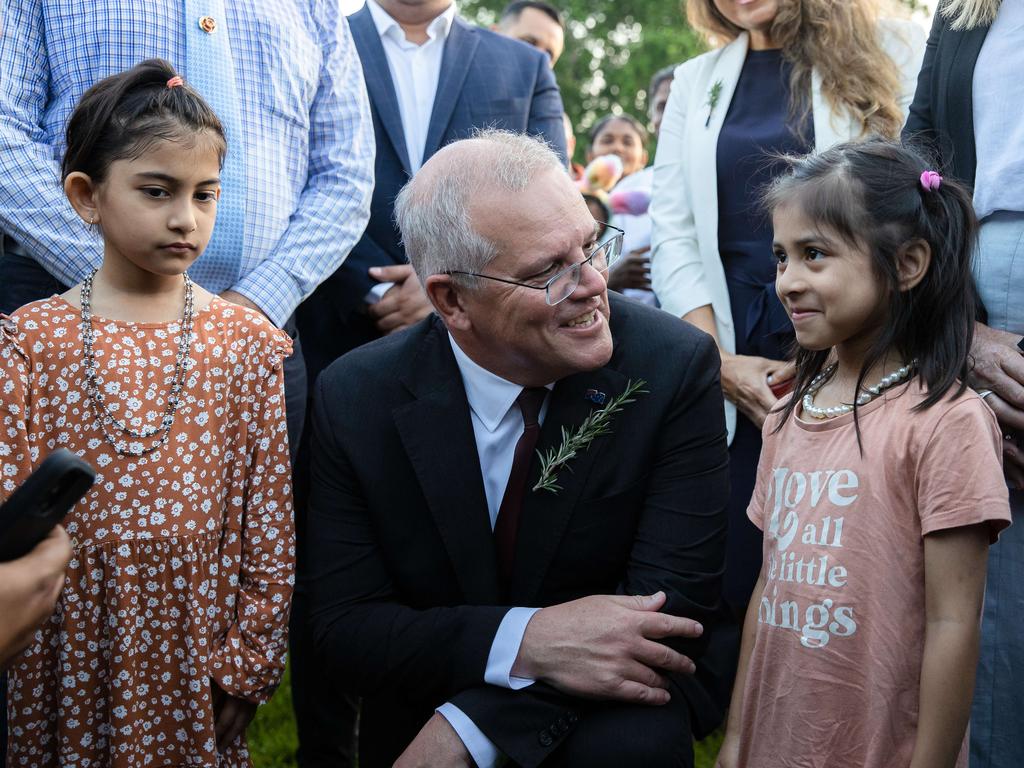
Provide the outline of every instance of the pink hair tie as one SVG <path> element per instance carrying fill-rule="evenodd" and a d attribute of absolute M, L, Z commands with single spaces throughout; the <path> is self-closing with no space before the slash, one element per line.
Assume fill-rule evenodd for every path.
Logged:
<path fill-rule="evenodd" d="M 184 82 L 181 76 L 176 75 L 168 80 L 166 85 L 168 89 L 184 86 Z"/>
<path fill-rule="evenodd" d="M 920 177 L 920 184 L 924 190 L 933 192 L 938 190 L 940 188 L 942 180 L 942 176 L 936 172 L 931 170 L 925 170 Z"/>

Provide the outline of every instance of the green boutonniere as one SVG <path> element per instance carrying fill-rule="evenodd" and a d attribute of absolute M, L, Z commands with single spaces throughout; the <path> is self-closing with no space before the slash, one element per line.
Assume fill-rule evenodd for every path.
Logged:
<path fill-rule="evenodd" d="M 541 474 L 532 491 L 545 490 L 556 493 L 562 489 L 557 482 L 557 475 L 579 453 L 587 449 L 596 437 L 611 433 L 610 423 L 612 416 L 623 410 L 624 406 L 635 401 L 634 395 L 647 393 L 644 387 L 647 383 L 642 379 L 635 382 L 629 380 L 623 393 L 601 408 L 592 412 L 571 435 L 567 428 L 562 427 L 562 442 L 559 447 L 550 449 L 546 454 L 538 451 L 541 462 Z"/>
<path fill-rule="evenodd" d="M 705 127 L 709 126 L 712 115 L 721 95 L 723 84 L 721 80 L 717 80 L 711 87 L 708 94 L 708 100 L 706 104 L 708 107 L 708 112 Z"/>

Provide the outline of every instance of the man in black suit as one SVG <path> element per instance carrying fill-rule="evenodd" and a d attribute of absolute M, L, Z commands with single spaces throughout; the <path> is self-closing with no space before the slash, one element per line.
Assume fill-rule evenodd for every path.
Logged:
<path fill-rule="evenodd" d="M 440 150 L 400 193 L 395 210 L 408 254 L 438 316 L 345 355 L 324 372 L 316 386 L 306 586 L 309 590 L 318 657 L 324 676 L 356 686 L 363 697 L 360 766 L 492 766 L 504 756 L 521 766 L 692 766 L 692 733 L 706 729 L 704 692 L 690 675 L 702 645 L 700 624 L 716 607 L 724 555 L 727 452 L 717 350 L 710 338 L 683 322 L 625 299 L 609 300 L 603 271 L 621 249 L 621 237 L 599 243 L 588 210 L 556 154 L 532 138 L 492 131 Z M 615 404 L 605 431 L 547 474 L 540 458 Z M 546 475 L 558 488 L 537 488 Z"/>

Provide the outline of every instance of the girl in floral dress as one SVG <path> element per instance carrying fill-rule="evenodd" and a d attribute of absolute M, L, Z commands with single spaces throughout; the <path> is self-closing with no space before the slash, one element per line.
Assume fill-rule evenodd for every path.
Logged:
<path fill-rule="evenodd" d="M 67 447 L 98 468 L 96 484 L 64 521 L 75 549 L 57 610 L 10 672 L 8 760 L 11 766 L 249 766 L 243 731 L 259 704 L 271 695 L 283 672 L 294 562 L 293 524 L 282 366 L 291 342 L 260 314 L 212 295 L 190 281 L 185 270 L 201 255 L 211 236 L 220 192 L 218 173 L 226 148 L 222 125 L 204 101 L 164 62 L 153 59 L 98 83 L 84 95 L 69 123 L 63 173 L 66 195 L 87 226 L 99 228 L 105 244 L 102 266 L 69 292 L 27 305 L 0 322 L 0 499 L 7 497 L 54 448 Z"/>

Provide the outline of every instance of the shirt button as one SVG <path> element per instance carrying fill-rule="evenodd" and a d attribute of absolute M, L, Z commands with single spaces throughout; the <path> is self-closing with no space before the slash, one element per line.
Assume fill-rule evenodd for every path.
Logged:
<path fill-rule="evenodd" d="M 211 34 L 215 32 L 217 28 L 217 21 L 211 16 L 205 15 L 198 18 L 198 24 L 201 29 L 208 34 Z"/>

